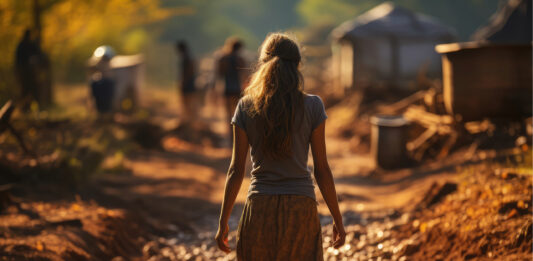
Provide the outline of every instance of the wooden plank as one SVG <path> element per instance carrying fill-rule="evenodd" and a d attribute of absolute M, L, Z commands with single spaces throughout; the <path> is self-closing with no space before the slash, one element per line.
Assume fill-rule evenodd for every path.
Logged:
<path fill-rule="evenodd" d="M 379 107 L 378 110 L 381 113 L 386 113 L 384 114 L 393 113 L 398 113 L 399 111 L 404 109 L 416 102 L 423 99 L 425 96 L 427 92 L 426 90 L 421 90 L 399 101 L 389 105 L 384 105 Z"/>
<path fill-rule="evenodd" d="M 8 128 L 8 124 L 11 117 L 13 110 L 14 112 L 15 107 L 12 102 L 11 100 L 8 100 L 0 110 L 0 134 Z"/>
<path fill-rule="evenodd" d="M 28 148 L 22 136 L 9 122 L 10 119 L 15 107 L 12 101 L 8 100 L 0 110 L 0 133 L 2 133 L 7 130 L 9 130 L 15 137 L 20 146 L 24 152 L 25 153 L 37 159 L 37 158 L 36 154 L 31 151 Z"/>
<path fill-rule="evenodd" d="M 437 158 L 439 159 L 443 159 L 448 155 L 450 151 L 456 143 L 457 140 L 459 136 L 460 135 L 456 132 L 452 132 L 447 139 L 439 153 Z"/>
<path fill-rule="evenodd" d="M 454 120 L 452 116 L 446 115 L 439 115 L 428 112 L 421 106 L 411 105 L 403 115 L 406 119 L 410 121 L 419 123 L 421 125 L 426 128 L 436 128 L 436 131 L 440 134 L 447 134 L 453 132 L 453 128 Z"/>
<path fill-rule="evenodd" d="M 412 141 L 407 143 L 407 148 L 409 151 L 413 151 L 417 149 L 437 133 L 437 129 L 433 127 L 430 127 L 416 139 Z"/>

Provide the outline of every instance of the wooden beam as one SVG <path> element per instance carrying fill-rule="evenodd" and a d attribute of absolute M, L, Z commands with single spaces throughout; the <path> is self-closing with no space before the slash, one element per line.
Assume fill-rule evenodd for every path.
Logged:
<path fill-rule="evenodd" d="M 0 133 L 1 133 L 7 129 L 7 124 L 8 124 L 15 107 L 12 102 L 11 100 L 8 100 L 0 110 Z"/>
<path fill-rule="evenodd" d="M 435 128 L 439 134 L 447 134 L 453 132 L 453 128 L 454 120 L 452 116 L 446 115 L 439 115 L 428 112 L 421 106 L 411 105 L 404 114 L 404 118 L 410 121 L 419 123 L 421 125 L 426 128 Z"/>
<path fill-rule="evenodd" d="M 391 113 L 399 113 L 397 112 L 406 108 L 416 102 L 423 99 L 426 94 L 427 90 L 423 90 L 415 93 L 399 101 L 389 105 L 385 105 L 378 107 L 378 111 L 381 113 L 386 113 L 384 114 Z"/>

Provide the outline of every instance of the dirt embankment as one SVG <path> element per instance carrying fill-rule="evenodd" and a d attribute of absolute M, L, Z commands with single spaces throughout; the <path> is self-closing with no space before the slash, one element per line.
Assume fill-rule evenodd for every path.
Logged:
<path fill-rule="evenodd" d="M 75 198 L 63 195 L 53 200 L 50 194 L 57 193 L 61 188 L 55 188 L 56 192 L 50 193 L 39 200 L 39 195 L 32 190 L 39 190 L 42 185 L 33 186 L 25 185 L 25 187 L 13 187 L 14 194 L 25 194 L 23 198 L 11 196 L 11 201 L 7 208 L 3 210 L 0 216 L 0 255 L 2 260 L 109 260 L 122 257 L 130 258 L 141 257 L 140 249 L 150 234 L 150 226 L 140 217 L 126 210 L 105 208 L 94 203 L 81 200 L 79 196 Z"/>
<path fill-rule="evenodd" d="M 531 174 L 521 173 L 519 168 L 507 168 L 499 164 L 481 162 L 458 170 L 459 183 L 435 183 L 418 203 L 385 215 L 360 214 L 351 213 L 350 217 L 354 222 L 347 226 L 347 245 L 338 251 L 331 248 L 327 249 L 328 256 L 333 256 L 335 260 L 353 259 L 358 260 L 368 260 L 380 257 L 385 260 L 484 260 L 488 259 L 501 260 L 532 260 L 532 230 L 531 195 L 532 183 Z M 531 156 L 530 152 L 524 156 Z"/>

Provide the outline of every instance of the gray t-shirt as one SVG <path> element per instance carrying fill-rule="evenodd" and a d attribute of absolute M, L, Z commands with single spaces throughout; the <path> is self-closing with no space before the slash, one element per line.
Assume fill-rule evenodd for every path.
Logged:
<path fill-rule="evenodd" d="M 327 117 L 323 103 L 319 96 L 306 94 L 304 96 L 304 113 L 299 113 L 295 122 L 293 129 L 293 142 L 292 155 L 288 157 L 280 159 L 271 159 L 263 155 L 261 147 L 262 143 L 261 138 L 253 118 L 247 113 L 248 106 L 251 106 L 251 102 L 241 99 L 238 104 L 234 115 L 231 122 L 245 131 L 247 135 L 251 148 L 251 159 L 252 163 L 251 180 L 248 196 L 255 194 L 281 194 L 304 195 L 315 199 L 313 180 L 311 176 L 310 170 L 307 165 L 310 141 L 312 131 L 322 123 Z"/>

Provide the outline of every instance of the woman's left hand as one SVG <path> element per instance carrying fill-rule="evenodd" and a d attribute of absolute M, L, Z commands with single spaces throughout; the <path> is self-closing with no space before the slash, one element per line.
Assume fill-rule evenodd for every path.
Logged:
<path fill-rule="evenodd" d="M 335 249 L 339 248 L 345 244 L 346 233 L 342 224 L 341 225 L 333 224 L 333 241 L 334 239 L 333 246 Z"/>
<path fill-rule="evenodd" d="M 228 244 L 228 237 L 229 227 L 226 223 L 225 225 L 219 225 L 219 226 L 215 239 L 217 243 L 218 248 L 226 253 L 230 253 L 231 251 Z"/>

